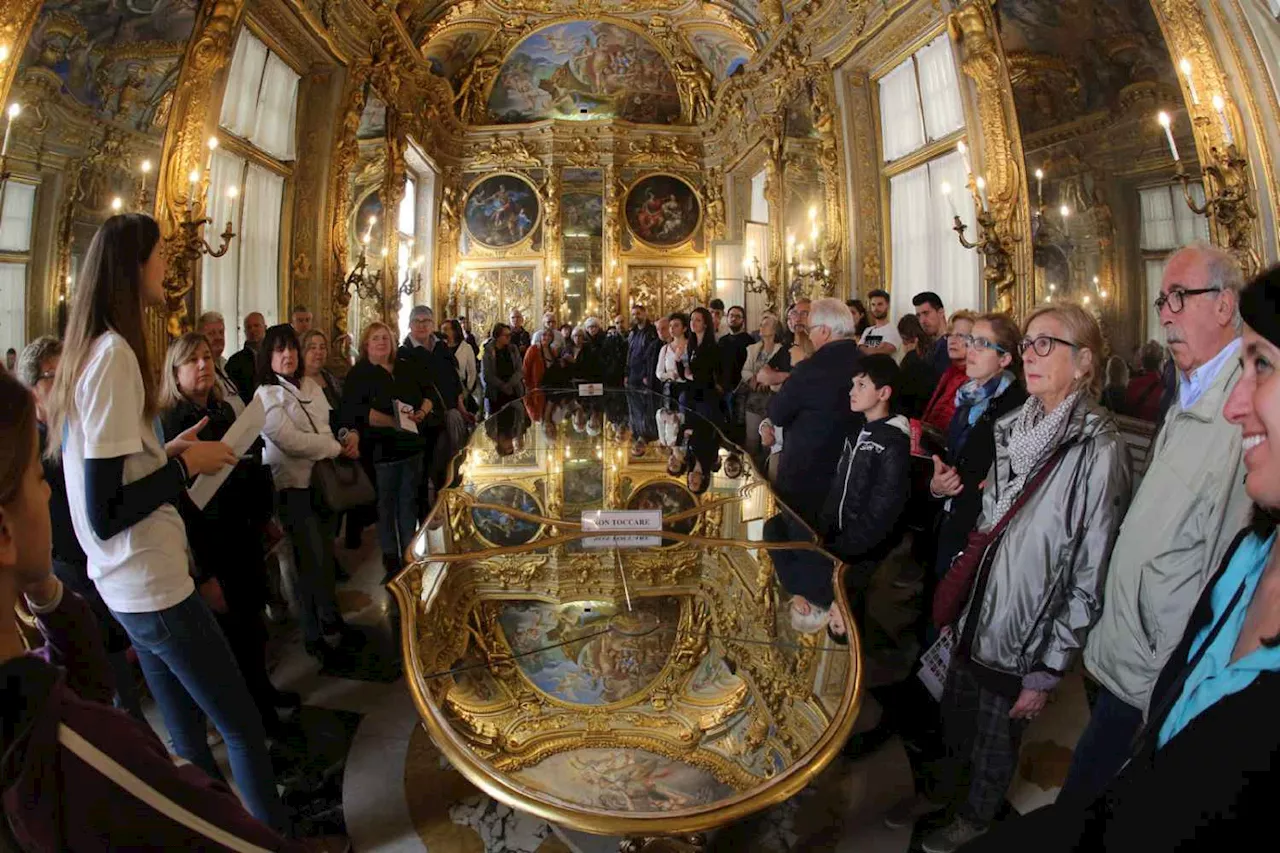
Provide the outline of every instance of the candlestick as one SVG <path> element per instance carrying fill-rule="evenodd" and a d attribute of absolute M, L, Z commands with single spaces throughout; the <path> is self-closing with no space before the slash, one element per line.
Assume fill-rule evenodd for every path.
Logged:
<path fill-rule="evenodd" d="M 211 170 L 214 153 L 217 148 L 219 143 L 217 137 L 212 136 L 207 140 L 208 154 L 205 168 L 206 172 Z"/>
<path fill-rule="evenodd" d="M 1179 62 L 1179 67 L 1185 79 L 1193 105 L 1198 106 L 1200 102 L 1199 96 L 1192 77 L 1192 65 L 1188 59 L 1184 58 Z"/>
<path fill-rule="evenodd" d="M 142 186 L 141 188 L 144 196 L 147 188 L 147 183 L 152 167 L 152 162 L 148 159 L 141 161 L 140 170 L 142 174 Z"/>
<path fill-rule="evenodd" d="M 229 200 L 228 217 L 228 223 L 234 222 L 235 218 L 234 214 L 236 201 L 238 197 L 238 187 L 234 186 L 229 186 L 226 193 Z"/>
<path fill-rule="evenodd" d="M 1213 106 L 1219 117 L 1223 129 L 1225 145 L 1229 146 L 1234 145 L 1234 138 L 1230 122 L 1226 113 L 1224 98 L 1220 95 L 1213 96 Z"/>
<path fill-rule="evenodd" d="M 953 217 L 959 216 L 952 194 L 952 188 L 949 182 L 943 182 L 941 186 L 941 191 L 948 204 L 950 210 Z"/>
<path fill-rule="evenodd" d="M 965 168 L 966 175 L 972 175 L 972 167 L 968 152 L 968 148 L 964 140 L 957 143 L 957 150 L 962 157 Z"/>
<path fill-rule="evenodd" d="M 2 145 L 0 145 L 0 157 L 8 156 L 7 155 L 13 123 L 17 119 L 21 112 L 21 105 L 15 102 L 8 107 L 6 127 Z"/>
<path fill-rule="evenodd" d="M 1178 162 L 1180 157 L 1174 136 L 1171 129 L 1171 118 L 1167 112 L 1161 111 L 1158 115 L 1158 122 L 1164 128 L 1168 144 L 1174 160 Z"/>
<path fill-rule="evenodd" d="M 192 170 L 189 174 L 189 180 L 190 186 L 188 200 L 188 209 L 193 208 L 196 202 L 198 191 L 198 185 L 200 178 L 199 170 Z"/>
<path fill-rule="evenodd" d="M 988 208 L 988 203 L 986 191 L 986 182 L 984 177 L 979 176 L 976 181 L 976 185 L 979 193 L 982 211 L 985 213 Z"/>
<path fill-rule="evenodd" d="M 1037 182 L 1037 191 L 1038 207 L 1043 207 L 1043 186 L 1044 172 L 1040 169 L 1035 170 L 1035 175 Z"/>
<path fill-rule="evenodd" d="M 366 244 L 370 242 L 373 228 L 377 221 L 377 216 L 371 215 L 367 221 L 367 228 L 363 240 Z"/>

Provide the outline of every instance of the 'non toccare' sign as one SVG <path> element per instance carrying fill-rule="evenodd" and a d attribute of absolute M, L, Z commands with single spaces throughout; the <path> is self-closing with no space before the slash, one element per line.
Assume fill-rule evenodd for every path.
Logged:
<path fill-rule="evenodd" d="M 662 532 L 662 513 L 658 509 L 647 510 L 597 510 L 583 511 L 581 519 L 583 532 L 609 532 L 615 534 L 607 536 L 589 536 L 582 541 L 585 548 L 632 548 L 657 547 L 662 543 L 659 535 L 650 535 L 650 531 L 657 533 Z"/>

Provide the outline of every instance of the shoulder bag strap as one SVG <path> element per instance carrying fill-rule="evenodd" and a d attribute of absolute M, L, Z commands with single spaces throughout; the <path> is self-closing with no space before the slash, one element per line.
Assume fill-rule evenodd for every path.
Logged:
<path fill-rule="evenodd" d="M 301 398 L 294 394 L 293 396 L 298 403 L 300 408 L 303 412 L 308 421 L 311 426 L 313 432 L 318 435 L 319 433 L 314 421 Z"/>
<path fill-rule="evenodd" d="M 1034 494 L 1058 465 L 1067 451 L 1075 442 L 1071 442 L 1060 447 L 1046 462 L 1024 486 L 1020 493 L 1006 513 L 989 532 L 992 539 L 1001 534 L 1017 513 Z"/>

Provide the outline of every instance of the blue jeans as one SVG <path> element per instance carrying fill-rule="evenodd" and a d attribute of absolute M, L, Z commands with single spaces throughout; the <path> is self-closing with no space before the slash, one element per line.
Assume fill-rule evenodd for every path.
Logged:
<path fill-rule="evenodd" d="M 1073 760 L 1066 780 L 1059 795 L 1059 803 L 1071 798 L 1088 802 L 1100 796 L 1121 769 L 1131 753 L 1132 742 L 1142 725 L 1143 711 L 1125 702 L 1100 685 L 1089 722 L 1074 750 Z"/>
<path fill-rule="evenodd" d="M 277 793 L 263 723 L 230 648 L 212 613 L 195 591 L 181 603 L 162 611 L 137 613 L 112 612 L 130 637 L 149 687 L 161 711 L 176 753 L 216 779 L 223 779 L 207 742 L 205 715 L 212 719 L 226 744 L 233 775 L 249 811 L 258 819 L 282 831 L 286 828 L 284 809 Z"/>
<path fill-rule="evenodd" d="M 333 519 L 317 506 L 311 489 L 302 489 L 282 489 L 277 493 L 278 511 L 281 522 L 292 542 L 297 559 L 295 591 L 300 621 L 305 641 L 312 643 L 320 641 L 326 629 L 342 622 L 336 600 L 336 581 L 333 551 Z"/>
<path fill-rule="evenodd" d="M 401 559 L 416 530 L 418 493 L 423 475 L 423 455 L 418 453 L 406 459 L 376 463 L 375 468 L 378 499 L 378 532 L 382 553 Z"/>

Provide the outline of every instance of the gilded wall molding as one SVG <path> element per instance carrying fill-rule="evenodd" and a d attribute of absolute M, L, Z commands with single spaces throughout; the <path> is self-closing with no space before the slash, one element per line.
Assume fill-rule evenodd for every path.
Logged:
<path fill-rule="evenodd" d="M 991 246 L 984 264 L 984 301 L 996 309 L 1022 316 L 1035 302 L 1032 247 L 1030 237 L 1030 210 L 1020 129 L 1007 63 L 989 0 L 971 0 L 948 17 L 948 30 L 956 46 L 962 70 L 975 86 L 981 133 L 980 159 L 982 172 L 985 177 L 998 246 Z M 998 249 L 1011 259 L 1011 268 L 1002 261 Z"/>
<path fill-rule="evenodd" d="M 23 53 L 38 16 L 43 0 L 5 0 L 0 6 L 0 48 L 7 49 L 8 57 L 4 62 L 0 62 L 0 105 L 7 105 L 9 101 L 9 93 L 16 77 Z"/>
<path fill-rule="evenodd" d="M 853 186 L 856 209 L 856 267 L 858 275 L 854 283 L 854 292 L 860 295 L 885 285 L 884 245 L 881 228 L 882 216 L 879 185 L 880 177 L 877 159 L 879 148 L 873 111 L 872 83 L 866 72 L 853 72 L 847 76 L 846 99 L 850 121 L 853 158 Z"/>
<path fill-rule="evenodd" d="M 366 99 L 366 90 L 372 71 L 369 61 L 360 60 L 348 68 L 340 115 L 344 118 L 337 126 L 333 142 L 328 196 L 330 201 L 329 255 L 331 267 L 329 271 L 330 290 L 329 309 L 331 320 L 331 341 L 336 344 L 348 336 L 348 314 L 352 296 L 347 290 L 345 284 L 349 262 L 348 244 L 349 240 L 350 174 L 359 159 L 359 146 L 357 134 Z"/>
<path fill-rule="evenodd" d="M 148 329 L 153 364 L 160 364 L 169 337 L 178 335 L 190 326 L 195 309 L 194 290 L 199 272 L 183 259 L 184 236 L 179 213 L 191 199 L 188 175 L 192 170 L 204 170 L 215 89 L 211 84 L 229 62 L 234 48 L 234 36 L 244 9 L 244 0 L 211 0 L 202 7 L 184 58 L 172 102 L 169 125 L 166 131 L 156 189 L 155 212 L 170 265 L 163 312 L 153 312 L 153 320 Z M 200 186 L 200 192 L 206 191 L 206 174 Z"/>
<path fill-rule="evenodd" d="M 1213 113 L 1207 101 L 1215 92 L 1230 96 L 1233 92 L 1222 60 L 1214 45 L 1209 23 L 1199 0 L 1152 0 L 1154 10 L 1171 55 L 1177 62 L 1186 57 L 1191 64 L 1192 80 L 1201 98 L 1199 107 L 1194 105 L 1186 75 L 1179 75 L 1197 144 L 1197 153 L 1202 171 L 1208 176 L 1225 165 L 1230 171 L 1231 188 L 1256 202 L 1258 197 L 1253 170 L 1230 169 L 1225 153 L 1229 148 L 1222 123 Z M 1214 244 L 1236 251 L 1247 267 L 1260 256 L 1261 241 L 1255 218 L 1239 215 L 1230 217 L 1212 216 L 1209 221 Z M 1235 97 L 1228 97 L 1227 116 L 1234 139 L 1240 142 L 1247 139 L 1236 109 Z M 1270 153 L 1264 143 L 1255 151 L 1261 159 L 1264 173 L 1271 180 Z M 1243 86 L 1247 103 L 1256 121 L 1260 115 L 1252 92 L 1247 84 Z M 1231 40 L 1229 28 L 1219 11 L 1219 24 L 1227 31 L 1225 41 L 1231 44 L 1239 62 L 1238 49 Z M 1216 181 L 1224 190 L 1229 188 L 1224 182 Z M 1242 153 L 1247 152 L 1248 146 L 1243 144 Z"/>

